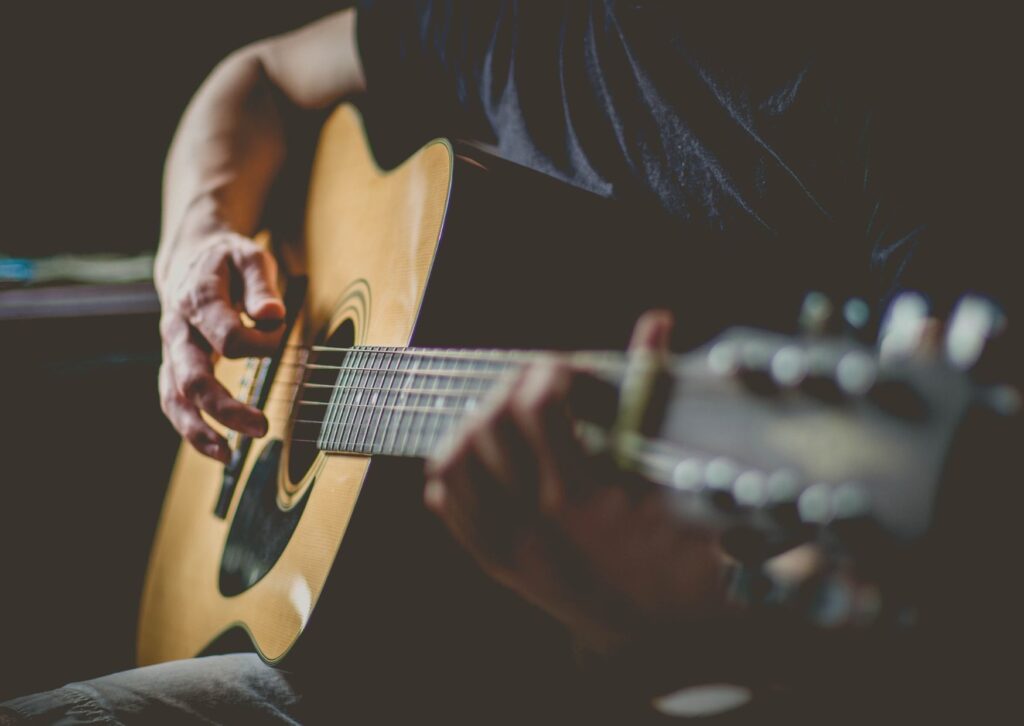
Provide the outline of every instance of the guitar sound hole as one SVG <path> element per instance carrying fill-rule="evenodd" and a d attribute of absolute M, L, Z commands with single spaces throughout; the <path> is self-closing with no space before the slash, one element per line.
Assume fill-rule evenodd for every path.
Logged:
<path fill-rule="evenodd" d="M 320 432 L 332 391 L 338 377 L 337 367 L 342 365 L 346 354 L 343 350 L 326 350 L 322 351 L 311 351 L 308 362 L 330 368 L 308 368 L 300 379 L 304 385 L 299 387 L 295 399 L 290 447 L 287 465 L 289 478 L 292 483 L 298 483 L 308 472 L 317 455 L 316 440 Z M 327 348 L 348 349 L 354 345 L 355 333 L 353 323 L 347 319 L 325 341 L 315 344 Z"/>
<path fill-rule="evenodd" d="M 221 561 L 219 584 L 221 593 L 227 597 L 240 594 L 261 580 L 277 561 L 287 545 L 301 517 L 307 498 L 303 498 L 295 508 L 284 511 L 276 504 L 277 474 L 282 447 L 281 440 L 272 439 L 265 445 L 255 463 L 247 481 L 230 528 Z"/>

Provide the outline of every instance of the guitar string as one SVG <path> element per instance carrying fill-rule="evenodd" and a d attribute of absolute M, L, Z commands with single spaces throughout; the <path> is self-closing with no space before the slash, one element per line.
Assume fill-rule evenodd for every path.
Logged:
<path fill-rule="evenodd" d="M 381 346 L 355 346 L 347 347 L 303 346 L 288 344 L 285 349 L 303 352 L 346 353 L 382 353 L 386 355 L 409 357 L 450 359 L 460 361 L 490 363 L 499 365 L 511 361 L 520 361 L 527 362 L 549 356 L 565 356 L 573 360 L 587 360 L 599 365 L 614 367 L 624 366 L 625 362 L 620 359 L 628 354 L 616 351 L 578 351 L 574 352 L 486 349 L 461 351 L 457 350 L 422 348 L 408 348 Z"/>
<path fill-rule="evenodd" d="M 303 367 L 314 370 L 336 370 L 341 371 L 382 373 L 387 372 L 396 372 L 400 375 L 433 376 L 439 376 L 459 378 L 474 378 L 480 380 L 496 380 L 506 375 L 510 371 L 498 371 L 491 373 L 451 370 L 435 370 L 421 369 L 414 371 L 404 371 L 383 367 L 361 366 L 356 367 L 342 366 L 326 366 L 317 364 L 303 365 L 295 363 L 282 362 L 278 365 L 285 367 Z"/>
<path fill-rule="evenodd" d="M 673 443 L 660 440 L 639 440 L 626 452 L 632 467 L 637 468 L 640 475 L 653 484 L 671 489 L 675 491 L 692 493 L 696 490 L 707 490 L 711 487 L 699 482 L 692 486 L 683 486 L 676 481 L 673 473 L 678 465 L 683 461 L 705 458 L 701 453 L 683 448 Z M 320 448 L 320 440 L 291 437 L 290 442 L 313 444 L 322 452 L 333 455 L 362 455 L 373 454 L 373 451 L 337 451 Z M 753 506 L 758 502 L 748 502 Z"/>

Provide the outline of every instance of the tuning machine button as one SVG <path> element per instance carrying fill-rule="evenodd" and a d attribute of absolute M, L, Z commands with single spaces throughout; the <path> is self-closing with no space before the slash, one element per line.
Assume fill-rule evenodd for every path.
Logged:
<path fill-rule="evenodd" d="M 1002 416 L 1014 416 L 1024 411 L 1024 401 L 1019 390 L 1010 385 L 1003 384 L 990 387 L 984 394 L 984 402 L 993 411 Z"/>
<path fill-rule="evenodd" d="M 765 486 L 766 498 L 766 510 L 777 523 L 784 529 L 795 529 L 800 523 L 800 519 L 797 504 L 801 491 L 801 485 L 799 477 L 791 470 L 781 469 L 768 475 Z"/>
<path fill-rule="evenodd" d="M 945 351 L 947 359 L 955 366 L 963 370 L 970 370 L 977 364 L 983 353 L 987 342 L 998 334 L 1005 326 L 1005 316 L 997 306 L 987 299 L 975 296 L 965 296 L 958 303 L 950 319 L 945 338 Z"/>
<path fill-rule="evenodd" d="M 742 507 L 759 508 L 765 505 L 768 499 L 768 478 L 763 472 L 755 470 L 748 470 L 739 475 L 736 479 L 733 486 L 733 495 L 738 505 Z"/>
<path fill-rule="evenodd" d="M 879 354 L 882 359 L 909 357 L 920 350 L 926 336 L 928 320 L 928 305 L 924 297 L 916 293 L 908 292 L 900 295 L 890 304 L 882 323 L 879 341 Z"/>
<path fill-rule="evenodd" d="M 857 338 L 862 339 L 869 329 L 869 325 L 871 321 L 871 309 L 867 302 L 860 298 L 856 297 L 852 297 L 846 301 L 842 309 L 843 319 L 847 329 Z"/>
<path fill-rule="evenodd" d="M 810 486 L 803 490 L 797 501 L 797 508 L 801 521 L 812 526 L 823 526 L 831 519 L 833 511 L 830 487 L 822 482 Z"/>
<path fill-rule="evenodd" d="M 820 335 L 826 332 L 834 314 L 834 307 L 828 296 L 821 292 L 811 291 L 804 297 L 798 320 L 801 331 L 808 335 Z"/>
<path fill-rule="evenodd" d="M 772 378 L 777 385 L 786 388 L 794 387 L 801 383 L 808 371 L 808 365 L 806 353 L 801 347 L 794 345 L 787 345 L 777 350 L 771 360 L 770 367 Z"/>
<path fill-rule="evenodd" d="M 672 474 L 672 485 L 677 489 L 681 491 L 694 492 L 699 491 L 704 482 L 704 466 L 700 461 L 694 458 L 684 458 L 675 465 Z"/>
<path fill-rule="evenodd" d="M 730 459 L 720 457 L 709 461 L 704 471 L 704 478 L 710 500 L 715 507 L 724 512 L 734 512 L 737 508 L 737 503 L 733 493 L 733 486 L 739 472 L 738 468 Z"/>
<path fill-rule="evenodd" d="M 878 366 L 876 359 L 871 355 L 861 350 L 852 350 L 842 356 L 836 366 L 835 377 L 838 387 L 847 395 L 856 397 L 866 394 L 874 384 L 877 378 Z"/>
<path fill-rule="evenodd" d="M 806 374 L 800 380 L 799 387 L 804 393 L 827 403 L 836 404 L 844 402 L 847 396 L 837 380 L 836 371 L 837 362 L 835 352 L 831 349 L 821 345 L 813 345 L 806 350 L 807 366 Z"/>

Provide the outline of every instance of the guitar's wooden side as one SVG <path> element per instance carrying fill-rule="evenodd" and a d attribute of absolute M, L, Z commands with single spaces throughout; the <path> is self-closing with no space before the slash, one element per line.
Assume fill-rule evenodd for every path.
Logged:
<path fill-rule="evenodd" d="M 226 631 L 239 626 L 247 630 L 261 655 L 271 662 L 283 658 L 303 630 L 320 595 L 348 523 L 370 462 L 365 457 L 323 456 L 312 468 L 318 472 L 298 527 L 277 563 L 263 579 L 240 595 L 224 597 L 217 586 L 222 551 L 243 486 L 238 487 L 226 520 L 215 517 L 212 511 L 221 485 L 222 466 L 182 445 L 175 466 L 153 548 L 141 606 L 137 658 L 141 665 L 195 656 Z M 335 112 L 324 127 L 314 166 L 309 195 L 304 252 L 294 264 L 309 276 L 306 300 L 288 342 L 309 345 L 314 336 L 352 316 L 344 301 L 344 292 L 357 288 L 368 291 L 370 312 L 354 317 L 356 339 L 359 344 L 398 346 L 408 345 L 441 233 L 450 194 L 454 153 L 447 141 L 431 142 L 394 171 L 380 171 L 368 149 L 360 115 L 348 105 Z M 286 439 L 290 375 L 280 375 L 266 407 L 270 425 L 267 437 Z M 216 367 L 217 376 L 233 393 L 238 391 L 245 363 L 223 360 Z M 296 498 L 310 482 L 290 485 L 282 475 L 281 487 Z M 245 483 L 261 443 L 257 440 L 239 481 Z"/>

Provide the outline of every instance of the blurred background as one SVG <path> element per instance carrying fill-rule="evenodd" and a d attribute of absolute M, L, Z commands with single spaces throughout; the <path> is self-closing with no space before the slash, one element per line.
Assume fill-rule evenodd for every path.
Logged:
<path fill-rule="evenodd" d="M 179 0 L 171 4 L 100 0 L 89 3 L 4 3 L 0 15 L 0 84 L 3 94 L 0 140 L 0 188 L 4 189 L 3 233 L 0 237 L 0 633 L 0 699 L 132 666 L 139 594 L 151 540 L 178 439 L 160 413 L 155 387 L 159 353 L 156 301 L 148 275 L 158 236 L 162 163 L 178 117 L 197 86 L 220 58 L 246 42 L 293 28 L 346 4 L 321 0 L 257 3 L 234 0 Z"/>

